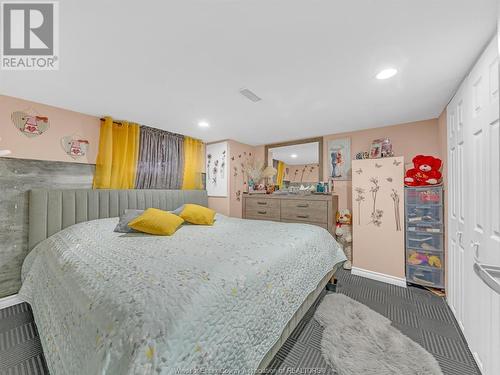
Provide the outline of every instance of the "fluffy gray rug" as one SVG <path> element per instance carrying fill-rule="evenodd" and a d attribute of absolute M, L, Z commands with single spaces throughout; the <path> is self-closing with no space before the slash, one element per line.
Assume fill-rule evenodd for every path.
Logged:
<path fill-rule="evenodd" d="M 360 303 L 342 294 L 330 294 L 325 296 L 315 314 L 315 318 L 324 328 L 321 345 L 323 355 L 328 364 L 340 375 L 436 375 L 443 375 L 435 358 L 418 344 L 393 327 L 390 320 Z"/>

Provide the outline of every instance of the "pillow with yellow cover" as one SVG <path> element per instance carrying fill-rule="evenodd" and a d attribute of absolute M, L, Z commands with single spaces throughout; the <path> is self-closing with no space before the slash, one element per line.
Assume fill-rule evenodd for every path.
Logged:
<path fill-rule="evenodd" d="M 198 225 L 213 225 L 216 212 L 209 208 L 194 204 L 185 204 L 182 211 L 180 212 L 179 216 L 187 222 Z"/>
<path fill-rule="evenodd" d="M 157 235 L 165 235 L 169 236 L 173 234 L 184 221 L 181 217 L 163 210 L 153 208 L 149 208 L 141 215 L 129 222 L 128 225 L 131 228 L 141 232 Z"/>

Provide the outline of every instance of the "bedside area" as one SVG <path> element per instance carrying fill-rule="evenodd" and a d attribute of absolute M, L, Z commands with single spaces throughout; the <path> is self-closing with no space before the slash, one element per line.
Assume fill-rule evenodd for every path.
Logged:
<path fill-rule="evenodd" d="M 289 194 L 285 195 L 279 194 L 243 194 L 242 217 L 246 219 L 266 220 L 286 222 L 305 223 L 319 226 L 325 228 L 333 235 L 335 235 L 335 216 L 338 209 L 338 195 L 319 195 L 309 194 L 311 195 Z"/>

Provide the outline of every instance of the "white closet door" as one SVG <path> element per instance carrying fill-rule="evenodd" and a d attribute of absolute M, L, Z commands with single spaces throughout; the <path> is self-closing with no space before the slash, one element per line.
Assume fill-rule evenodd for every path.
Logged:
<path fill-rule="evenodd" d="M 474 262 L 486 264 L 500 265 L 499 190 L 499 175 L 500 171 L 499 162 L 499 107 L 498 94 L 499 80 L 498 69 L 498 46 L 496 40 L 491 43 L 470 74 L 469 89 L 472 94 L 472 116 L 469 136 L 471 140 L 471 147 L 470 158 L 472 162 L 472 177 L 470 181 L 472 224 L 469 228 L 470 232 L 470 248 Z M 472 282 L 475 292 L 476 303 L 472 307 L 477 326 L 477 337 L 474 343 L 473 351 L 480 366 L 485 374 L 500 374 L 500 296 L 487 286 L 475 273 Z"/>
<path fill-rule="evenodd" d="M 491 289 L 473 270 L 476 263 L 500 266 L 500 192 L 499 177 L 500 173 L 499 90 L 499 61 L 498 46 L 496 37 L 484 52 L 448 107 L 449 157 L 449 175 L 448 260 L 449 303 L 462 329 L 479 366 L 485 375 L 493 375 L 500 374 L 500 295 Z"/>
<path fill-rule="evenodd" d="M 464 181 L 466 168 L 465 149 L 465 124 L 470 115 L 466 104 L 469 100 L 465 87 L 461 87 L 448 107 L 449 161 L 449 174 L 448 178 L 449 190 L 449 207 L 448 212 L 449 216 L 448 227 L 449 246 L 448 253 L 450 266 L 448 270 L 448 292 L 450 305 L 463 331 L 467 334 L 466 314 L 464 306 L 471 301 L 466 301 L 468 293 L 464 293 L 464 289 L 468 287 L 472 272 L 466 272 L 466 265 L 472 266 L 472 259 L 466 259 L 465 245 L 467 241 L 465 227 L 465 218 L 467 214 L 467 207 L 465 203 L 465 197 L 467 193 Z"/>

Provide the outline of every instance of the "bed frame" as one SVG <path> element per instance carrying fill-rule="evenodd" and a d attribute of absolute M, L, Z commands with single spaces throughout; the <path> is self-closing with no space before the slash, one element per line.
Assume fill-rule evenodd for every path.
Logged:
<path fill-rule="evenodd" d="M 60 190 L 35 189 L 29 192 L 29 215 L 28 246 L 30 250 L 40 242 L 65 228 L 78 223 L 98 219 L 118 217 L 127 209 L 138 209 L 157 208 L 165 210 L 173 210 L 186 203 L 192 203 L 208 207 L 208 198 L 206 190 L 154 190 L 144 189 L 130 190 L 80 189 L 74 190 L 70 189 Z"/>
<path fill-rule="evenodd" d="M 36 189 L 29 192 L 29 250 L 45 239 L 67 227 L 82 222 L 104 218 L 119 217 L 127 209 L 146 209 L 151 207 L 166 210 L 173 210 L 186 203 L 190 203 L 208 206 L 208 198 L 206 190 L 103 190 L 82 189 L 74 190 L 58 190 Z M 332 277 L 337 267 L 336 267 L 321 280 L 316 289 L 312 291 L 285 327 L 280 337 L 264 357 L 259 365 L 261 369 L 268 366 L 281 347 L 317 299 Z"/>

